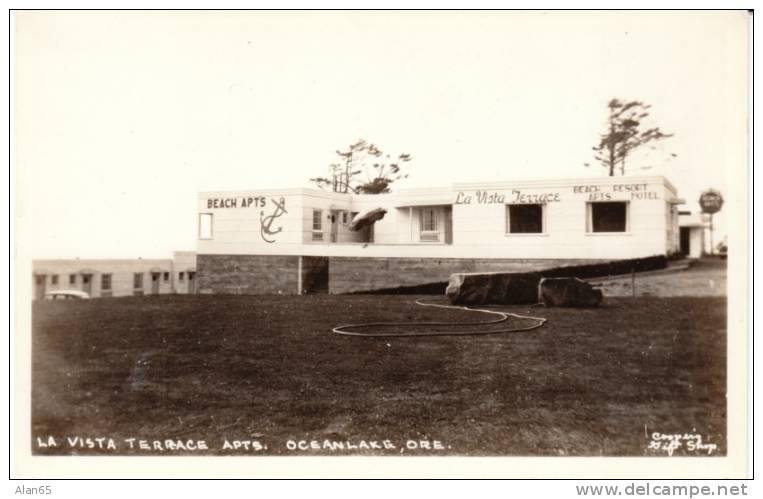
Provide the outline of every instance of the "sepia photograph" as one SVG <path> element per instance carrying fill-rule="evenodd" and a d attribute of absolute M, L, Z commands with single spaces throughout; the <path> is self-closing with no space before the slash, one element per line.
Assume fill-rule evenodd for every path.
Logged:
<path fill-rule="evenodd" d="M 14 206 L 13 451 L 20 476 L 305 476 L 326 465 L 331 477 L 467 476 L 745 478 L 748 461 L 748 220 L 751 12 L 740 10 L 687 11 L 607 11 L 19 10 L 11 12 L 11 163 Z"/>

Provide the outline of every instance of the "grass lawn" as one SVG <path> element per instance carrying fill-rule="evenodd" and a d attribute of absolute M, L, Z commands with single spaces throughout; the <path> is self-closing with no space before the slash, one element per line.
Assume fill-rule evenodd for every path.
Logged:
<path fill-rule="evenodd" d="M 392 338 L 363 338 L 334 335 L 329 330 L 340 323 L 417 320 L 476 320 L 475 314 L 416 306 L 411 296 L 201 296 L 165 296 L 34 303 L 33 313 L 32 449 L 38 453 L 91 454 L 105 451 L 59 444 L 67 437 L 111 437 L 118 441 L 117 454 L 150 453 L 124 447 L 122 439 L 205 439 L 209 454 L 226 454 L 224 440 L 256 440 L 266 447 L 255 454 L 409 454 L 405 441 L 441 441 L 444 450 L 416 451 L 420 455 L 666 455 L 647 449 L 652 433 L 698 433 L 725 455 L 726 415 L 726 301 L 724 297 L 609 298 L 597 309 L 499 308 L 509 311 L 549 318 L 545 326 L 534 331 L 483 336 Z M 357 442 L 388 439 L 394 442 L 395 450 L 293 451 L 286 446 L 289 440 Z M 57 440 L 58 447 L 38 448 L 36 439 L 50 436 Z"/>

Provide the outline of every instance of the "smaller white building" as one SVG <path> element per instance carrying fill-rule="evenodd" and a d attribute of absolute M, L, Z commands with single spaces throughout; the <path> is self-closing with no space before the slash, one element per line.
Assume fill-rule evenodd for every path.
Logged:
<path fill-rule="evenodd" d="M 91 297 L 108 297 L 131 296 L 177 293 L 196 293 L 196 253 L 188 251 L 173 252 L 173 259 L 54 259 L 33 261 L 33 281 L 36 299 L 42 299 L 47 292 L 70 290 L 83 291 Z"/>
<path fill-rule="evenodd" d="M 682 254 L 689 258 L 698 259 L 704 255 L 705 241 L 705 229 L 709 228 L 709 224 L 702 213 L 692 213 L 688 211 L 680 211 L 679 216 L 680 244 L 680 250 Z"/>

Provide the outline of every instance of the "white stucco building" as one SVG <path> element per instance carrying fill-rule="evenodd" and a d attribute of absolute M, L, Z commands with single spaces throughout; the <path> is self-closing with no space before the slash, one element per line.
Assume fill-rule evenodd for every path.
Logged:
<path fill-rule="evenodd" d="M 171 259 L 50 259 L 33 261 L 33 273 L 34 297 L 41 300 L 47 292 L 69 290 L 83 291 L 93 298 L 169 294 L 196 294 L 196 252 L 176 251 Z"/>
<path fill-rule="evenodd" d="M 552 267 L 566 264 L 671 255 L 680 250 L 678 208 L 683 203 L 672 184 L 662 176 L 455 184 L 444 188 L 402 190 L 394 194 L 372 195 L 341 194 L 314 189 L 248 190 L 229 192 L 205 192 L 198 194 L 198 288 L 200 292 L 299 293 L 314 291 L 344 292 L 421 284 L 446 279 L 450 272 Z M 349 229 L 354 216 L 375 208 L 387 210 L 383 218 L 357 232 Z"/>
<path fill-rule="evenodd" d="M 705 231 L 709 228 L 709 224 L 702 213 L 693 213 L 686 211 L 681 211 L 679 215 L 680 245 L 680 250 L 683 255 L 689 258 L 697 259 L 703 256 L 705 252 Z"/>

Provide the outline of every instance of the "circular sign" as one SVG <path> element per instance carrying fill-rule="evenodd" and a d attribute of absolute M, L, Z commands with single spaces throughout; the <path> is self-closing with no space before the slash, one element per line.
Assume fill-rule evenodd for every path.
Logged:
<path fill-rule="evenodd" d="M 716 213 L 721 210 L 724 201 L 720 192 L 713 189 L 708 189 L 702 193 L 699 199 L 699 203 L 702 209 L 703 213 L 712 214 Z"/>

